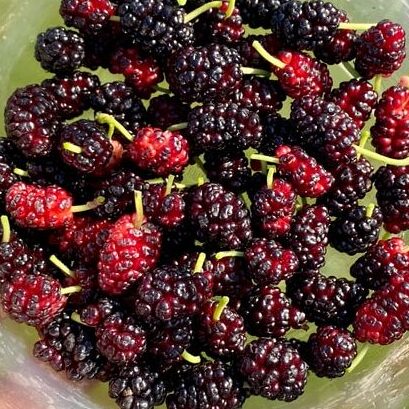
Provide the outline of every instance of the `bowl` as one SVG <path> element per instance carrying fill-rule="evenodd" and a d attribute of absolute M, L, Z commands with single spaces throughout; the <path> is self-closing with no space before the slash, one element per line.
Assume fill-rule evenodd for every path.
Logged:
<path fill-rule="evenodd" d="M 117 409 L 116 403 L 108 398 L 106 385 L 99 383 L 74 384 L 66 380 L 63 374 L 57 374 L 31 356 L 31 348 L 36 339 L 36 332 L 31 328 L 17 324 L 6 318 L 0 311 L 0 409 Z M 342 378 L 331 380 L 310 376 L 304 395 L 292 403 L 274 402 L 259 398 L 251 398 L 244 405 L 244 409 L 336 409 L 364 409 L 373 408 L 401 409 L 409 407 L 409 346 L 408 337 L 388 347 L 371 346 L 359 366 Z M 18 87 L 41 81 L 46 75 L 32 56 L 36 34 L 50 26 L 62 24 L 58 14 L 59 1 L 41 0 L 0 0 L 1 15 L 0 20 L 0 84 L 0 109 L 2 113 L 8 96 Z M 376 23 L 386 17 L 400 23 L 409 31 L 409 0 L 333 0 L 335 6 L 347 10 L 352 22 Z M 347 277 L 352 260 L 330 249 L 324 273 Z M 409 65 L 407 61 L 400 71 L 383 83 L 384 87 L 397 82 L 400 76 L 409 72 Z M 347 73 L 336 68 L 335 83 L 347 79 Z M 4 131 L 4 120 L 0 116 L 0 132 Z M 297 336 L 307 336 L 298 331 Z"/>

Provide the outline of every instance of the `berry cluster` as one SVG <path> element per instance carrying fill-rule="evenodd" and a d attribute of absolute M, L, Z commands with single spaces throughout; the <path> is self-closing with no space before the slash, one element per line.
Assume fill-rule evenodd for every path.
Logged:
<path fill-rule="evenodd" d="M 6 137 L 0 141 L 0 197 L 1 201 L 0 306 L 15 321 L 36 327 L 40 338 L 34 347 L 34 356 L 74 380 L 97 379 L 109 383 L 109 394 L 121 409 L 150 409 L 165 402 L 169 409 L 239 409 L 251 394 L 272 400 L 293 401 L 303 393 L 310 370 L 320 377 L 342 377 L 357 355 L 357 341 L 384 344 L 400 339 L 409 327 L 409 251 L 401 237 L 380 238 L 382 228 L 391 235 L 409 230 L 409 89 L 402 83 L 381 92 L 381 78 L 397 71 L 405 59 L 405 33 L 401 26 L 388 20 L 369 25 L 351 23 L 346 12 L 322 0 L 226 0 L 220 1 L 184 0 L 61 0 L 60 13 L 67 27 L 52 27 L 39 34 L 35 46 L 35 59 L 54 77 L 16 90 L 7 101 L 5 112 Z M 323 274 L 328 247 L 335 251 L 358 256 L 350 270 L 353 280 Z M 352 72 L 352 60 L 360 76 L 334 87 L 329 65 L 342 63 Z M 104 69 L 117 76 L 108 83 L 81 68 Z M 305 343 L 287 335 L 309 330 L 309 322 L 318 326 Z M 246 35 L 247 26 L 268 30 L 268 34 Z M 374 185 L 377 203 L 362 202 Z M 375 152 L 364 147 L 371 133 Z M 376 172 L 369 159 L 385 162 Z M 290 112 L 286 118 L 281 110 L 286 102 Z M 376 120 L 369 132 L 368 122 L 373 114 Z"/>

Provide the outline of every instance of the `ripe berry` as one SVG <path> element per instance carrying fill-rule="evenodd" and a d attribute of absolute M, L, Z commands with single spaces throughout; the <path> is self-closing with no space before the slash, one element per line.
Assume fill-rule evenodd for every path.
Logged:
<path fill-rule="evenodd" d="M 104 369 L 106 362 L 104 358 L 98 352 L 96 346 L 95 334 L 93 330 L 72 320 L 68 311 L 63 312 L 46 325 L 42 323 L 41 328 L 38 329 L 41 339 L 35 343 L 33 350 L 33 355 L 38 359 L 49 364 L 56 371 L 64 371 L 69 380 L 80 381 L 84 379 L 90 379 L 99 378 Z"/>
<path fill-rule="evenodd" d="M 166 398 L 167 390 L 165 383 L 160 377 L 158 373 L 153 371 L 145 365 L 138 363 L 138 364 L 122 367 L 120 371 L 112 377 L 109 382 L 109 396 L 115 400 L 120 409 L 138 408 L 142 409 L 151 409 L 162 404 Z"/>
<path fill-rule="evenodd" d="M 199 341 L 211 355 L 221 359 L 226 358 L 233 358 L 236 354 L 240 354 L 244 348 L 246 340 L 246 336 L 243 317 L 234 310 L 228 306 L 223 309 L 220 317 L 215 317 L 219 304 L 217 301 L 209 301 L 203 306 L 198 318 L 198 323 L 197 336 Z"/>
<path fill-rule="evenodd" d="M 409 89 L 401 86 L 395 86 L 388 89 L 383 93 L 382 98 L 377 105 L 375 113 L 376 119 L 376 123 L 371 129 L 372 143 L 378 153 L 392 158 L 403 159 L 409 156 L 409 112 L 407 109 L 407 102 L 409 98 Z"/>
<path fill-rule="evenodd" d="M 285 235 L 290 230 L 292 222 L 292 218 L 295 211 L 296 199 L 296 195 L 291 184 L 280 178 L 275 178 L 271 187 L 265 186 L 256 192 L 252 198 L 252 204 L 251 208 L 254 224 L 258 229 L 263 237 L 271 239 Z"/>
<path fill-rule="evenodd" d="M 400 274 L 409 269 L 409 253 L 405 248 L 405 242 L 401 239 L 396 237 L 385 241 L 381 240 L 377 243 L 368 249 L 367 253 L 359 258 L 352 266 L 350 271 L 351 275 L 357 279 L 357 282 L 369 289 L 377 290 L 385 286 L 393 275 Z"/>
<path fill-rule="evenodd" d="M 37 85 L 30 85 L 23 88 L 17 89 L 8 100 L 5 109 L 5 124 L 7 135 L 15 146 L 20 151 L 27 157 L 43 157 L 48 155 L 52 150 L 56 137 L 56 133 L 58 129 L 58 119 L 57 102 L 49 92 L 44 88 Z"/>
<path fill-rule="evenodd" d="M 331 215 L 341 215 L 346 214 L 358 205 L 358 200 L 363 199 L 372 188 L 372 178 L 374 170 L 370 162 L 361 157 L 358 161 L 350 163 L 340 164 L 331 172 L 335 179 L 331 188 L 324 196 L 320 197 L 319 202 L 324 205 L 329 209 Z"/>
<path fill-rule="evenodd" d="M 288 244 L 297 256 L 302 270 L 308 269 L 317 270 L 325 264 L 325 255 L 327 250 L 328 240 L 328 233 L 331 220 L 327 208 L 320 205 L 314 205 L 312 206 L 305 206 L 296 214 L 288 239 Z"/>
<path fill-rule="evenodd" d="M 243 22 L 248 25 L 252 28 L 258 28 L 271 29 L 271 18 L 280 5 L 285 4 L 288 0 L 237 0 L 237 5 L 243 18 Z"/>
<path fill-rule="evenodd" d="M 92 327 L 96 327 L 103 323 L 104 320 L 110 316 L 120 311 L 121 307 L 118 301 L 107 297 L 99 297 L 96 301 L 85 306 L 80 309 L 79 312 L 81 322 L 88 326 Z"/>
<path fill-rule="evenodd" d="M 107 171 L 108 164 L 110 163 L 113 155 L 113 146 L 106 133 L 102 127 L 93 121 L 85 120 L 80 120 L 73 123 L 69 124 L 63 126 L 60 135 L 60 142 L 58 147 L 61 157 L 66 164 L 81 172 L 86 173 L 100 175 Z M 79 148 L 81 152 L 74 152 L 70 149 L 66 148 L 66 144 L 72 144 Z"/>
<path fill-rule="evenodd" d="M 391 233 L 397 233 L 409 229 L 409 167 L 386 166 L 379 169 L 375 175 L 375 186 L 377 190 L 376 197 L 384 219 L 384 228 Z"/>
<path fill-rule="evenodd" d="M 369 208 L 362 206 L 358 206 L 345 214 L 340 216 L 331 223 L 328 236 L 330 245 L 339 251 L 352 255 L 367 251 L 371 246 L 377 242 L 382 225 L 383 219 L 382 214 L 378 206 Z"/>
<path fill-rule="evenodd" d="M 204 303 L 212 294 L 212 279 L 210 273 L 199 273 L 195 274 L 189 269 L 171 266 L 163 266 L 143 276 L 140 284 L 136 291 L 135 312 L 138 317 L 143 320 L 159 322 L 168 322 L 175 319 L 187 317 L 197 314 Z"/>
<path fill-rule="evenodd" d="M 207 408 L 230 409 L 237 409 L 241 408 L 246 398 L 246 394 L 238 378 L 229 366 L 218 361 L 208 362 L 193 367 L 185 373 L 179 384 L 173 392 L 167 397 L 166 404 L 168 409 L 195 409 L 200 407 Z"/>
<path fill-rule="evenodd" d="M 90 96 L 100 84 L 98 77 L 85 72 L 76 71 L 76 72 L 62 76 L 57 76 L 51 79 L 44 80 L 41 84 L 55 99 L 58 107 L 58 114 L 64 119 L 71 119 L 81 115 L 86 110 L 90 107 Z"/>
<path fill-rule="evenodd" d="M 278 59 L 285 65 L 284 67 L 272 66 L 271 70 L 278 78 L 280 84 L 287 95 L 291 98 L 297 99 L 306 96 L 320 96 L 329 92 L 332 86 L 332 79 L 326 65 L 310 57 L 306 54 L 300 52 L 286 51 L 280 51 L 277 55 Z"/>
<path fill-rule="evenodd" d="M 138 167 L 143 170 L 148 170 L 159 176 L 168 176 L 171 174 L 177 174 L 182 173 L 189 161 L 189 148 L 187 140 L 178 132 L 164 131 L 158 128 L 145 127 L 139 130 L 134 139 L 128 147 L 127 152 L 129 157 L 134 163 Z"/>
<path fill-rule="evenodd" d="M 208 178 L 212 182 L 221 184 L 223 187 L 235 193 L 241 193 L 247 190 L 251 177 L 251 170 L 248 164 L 248 160 L 244 153 L 240 152 L 228 152 L 224 153 L 214 152 L 207 152 L 204 156 L 205 161 L 204 166 Z"/>
<path fill-rule="evenodd" d="M 17 275 L 13 280 L 5 283 L 2 288 L 1 293 L 1 301 L 4 311 L 14 320 L 20 323 L 25 323 L 31 326 L 38 326 L 45 325 L 56 317 L 64 308 L 67 302 L 67 297 L 63 295 L 60 283 L 55 279 L 42 275 Z"/>
<path fill-rule="evenodd" d="M 228 103 L 207 103 L 192 109 L 188 116 L 188 124 L 186 135 L 192 143 L 195 150 L 199 152 L 216 151 L 240 151 L 252 147 L 256 148 L 260 145 L 262 137 L 262 127 L 260 121 L 259 115 L 249 109 L 241 107 L 235 103 L 230 102 Z"/>
<path fill-rule="evenodd" d="M 360 137 L 359 130 L 353 119 L 337 105 L 331 102 L 327 102 L 321 98 L 305 97 L 293 103 L 291 113 L 291 119 L 295 122 L 300 141 L 300 145 L 320 161 L 325 166 L 332 168 L 336 164 L 353 162 L 356 158 L 356 151 L 353 145 L 358 142 Z"/>
<path fill-rule="evenodd" d="M 124 74 L 126 84 L 132 87 L 138 97 L 146 99 L 149 99 L 154 91 L 154 87 L 159 83 L 163 81 L 163 75 L 157 61 L 150 57 L 144 56 L 137 48 L 133 47 L 134 48 L 119 48 L 112 54 L 109 69 L 113 74 Z"/>
<path fill-rule="evenodd" d="M 348 326 L 353 320 L 357 309 L 364 301 L 369 292 L 361 285 L 347 280 L 343 278 L 325 277 L 320 274 L 295 274 L 287 283 L 287 293 L 294 304 L 304 312 L 308 320 L 314 322 L 318 325 L 332 325 L 344 327 Z"/>
<path fill-rule="evenodd" d="M 46 32 L 38 34 L 35 50 L 35 58 L 40 62 L 43 69 L 51 72 L 60 74 L 74 71 L 81 66 L 85 56 L 84 39 L 77 33 L 62 27 L 49 28 Z"/>
<path fill-rule="evenodd" d="M 349 331 L 345 329 L 338 328 L 331 326 L 319 327 L 317 332 L 311 335 L 306 346 L 307 354 L 307 361 L 311 369 L 317 376 L 322 377 L 334 378 L 343 376 L 347 368 L 349 368 L 357 354 L 357 345 L 355 340 Z"/>
<path fill-rule="evenodd" d="M 266 285 L 271 284 L 275 285 L 291 277 L 298 270 L 298 260 L 293 251 L 284 248 L 278 243 L 273 240 L 268 241 L 267 239 L 254 239 L 245 252 L 245 259 L 252 278 L 257 285 Z"/>
<path fill-rule="evenodd" d="M 123 0 L 119 6 L 117 12 L 121 21 L 121 27 L 124 33 L 133 41 L 134 41 L 146 51 L 158 58 L 165 58 L 171 54 L 182 48 L 192 44 L 194 37 L 193 27 L 191 23 L 185 23 L 184 19 L 186 14 L 184 9 L 170 5 L 162 0 Z"/>
<path fill-rule="evenodd" d="M 211 44 L 203 47 L 189 47 L 181 50 L 172 55 L 167 66 L 166 78 L 169 83 L 170 90 L 184 102 L 190 103 L 195 102 L 204 102 L 225 100 L 229 96 L 239 87 L 242 79 L 241 64 L 241 60 L 238 53 L 235 49 L 219 44 Z"/>
<path fill-rule="evenodd" d="M 240 358 L 239 365 L 239 370 L 244 379 L 249 385 L 252 393 L 272 400 L 276 399 L 282 401 L 293 401 L 303 394 L 307 378 L 308 364 L 301 358 L 300 354 L 290 341 L 282 339 L 260 338 L 247 345 L 243 354 Z"/>
<path fill-rule="evenodd" d="M 109 0 L 62 0 L 60 8 L 60 14 L 63 18 L 66 25 L 76 28 L 83 33 L 91 35 L 96 35 L 109 21 L 110 17 L 114 15 L 115 8 Z"/>
<path fill-rule="evenodd" d="M 161 233 L 157 227 L 150 223 L 144 223 L 140 227 L 135 225 L 135 215 L 124 215 L 117 221 L 111 229 L 108 237 L 100 253 L 100 260 L 98 264 L 99 274 L 99 283 L 102 290 L 108 294 L 115 295 L 121 294 L 142 276 L 155 267 L 160 255 L 161 239 Z"/>
<path fill-rule="evenodd" d="M 383 20 L 373 27 L 366 31 L 357 39 L 356 48 L 356 53 L 355 68 L 362 77 L 369 79 L 376 75 L 381 74 L 388 77 L 400 68 L 406 56 L 405 45 L 405 32 L 403 28 L 400 24 L 394 23 L 389 20 Z"/>
<path fill-rule="evenodd" d="M 351 117 L 359 129 L 363 129 L 378 101 L 378 96 L 369 82 L 362 79 L 359 80 L 354 79 L 340 84 L 338 89 L 334 89 L 328 99 L 336 104 Z"/>
<path fill-rule="evenodd" d="M 270 285 L 266 285 L 261 287 L 255 287 L 246 297 L 240 310 L 245 320 L 245 326 L 250 335 L 259 336 L 280 337 L 285 335 L 290 328 L 301 328 L 305 323 L 305 314 L 296 307 L 292 306 L 289 298 L 276 287 Z"/>
<path fill-rule="evenodd" d="M 234 194 L 225 190 L 221 185 L 213 183 L 207 183 L 198 187 L 193 191 L 187 211 L 187 213 L 193 226 L 196 230 L 196 234 L 199 240 L 204 241 L 221 249 L 236 249 L 243 248 L 252 237 L 251 222 L 248 210 L 246 208 L 244 202 Z"/>
<path fill-rule="evenodd" d="M 340 11 L 331 3 L 320 1 L 312 1 L 302 2 L 291 0 L 282 5 L 272 14 L 271 25 L 272 32 L 277 35 L 282 42 L 284 48 L 299 50 L 315 50 L 321 47 L 335 36 L 338 26 L 345 14 L 345 12 Z"/>
<path fill-rule="evenodd" d="M 123 365 L 129 364 L 139 358 L 145 350 L 147 341 L 145 331 L 139 326 L 135 322 L 131 317 L 126 317 L 118 313 L 108 316 L 96 330 L 97 346 L 99 351 L 111 362 Z"/>
<path fill-rule="evenodd" d="M 297 194 L 306 197 L 311 197 L 316 198 L 326 193 L 330 188 L 333 183 L 333 178 L 330 173 L 325 170 L 315 159 L 307 155 L 301 148 L 282 145 L 276 151 L 276 155 L 279 160 L 278 169 L 280 174 L 284 179 L 288 179 Z"/>
<path fill-rule="evenodd" d="M 43 188 L 21 182 L 17 182 L 7 191 L 6 198 L 6 207 L 8 212 L 19 226 L 26 228 L 44 229 L 57 228 L 62 227 L 72 219 L 73 215 L 72 210 L 72 197 L 63 189 L 57 186 L 49 186 Z"/>
<path fill-rule="evenodd" d="M 149 120 L 153 126 L 163 129 L 166 129 L 172 125 L 184 122 L 186 122 L 190 108 L 187 104 L 183 104 L 177 97 L 165 94 L 150 98 L 149 105 L 147 112 Z"/>

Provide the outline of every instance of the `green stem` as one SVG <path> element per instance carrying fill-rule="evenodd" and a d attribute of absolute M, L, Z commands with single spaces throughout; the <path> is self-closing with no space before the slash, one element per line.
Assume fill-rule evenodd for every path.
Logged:
<path fill-rule="evenodd" d="M 205 182 L 204 178 L 202 177 L 198 177 L 197 187 L 198 185 L 199 187 L 203 185 Z"/>
<path fill-rule="evenodd" d="M 371 136 L 371 135 L 370 131 L 366 130 L 362 132 L 361 137 L 359 144 L 359 145 L 361 148 L 365 148 L 365 146 L 367 143 L 367 142 Z M 358 153 L 357 157 L 358 161 L 361 157 L 363 155 L 360 153 Z"/>
<path fill-rule="evenodd" d="M 183 22 L 187 23 L 195 19 L 201 15 L 202 14 L 214 8 L 218 8 L 222 7 L 223 3 L 222 1 L 212 1 L 210 2 L 205 4 L 199 7 L 186 15 Z"/>
<path fill-rule="evenodd" d="M 81 147 L 70 142 L 64 142 L 62 145 L 64 150 L 71 152 L 71 153 L 80 154 L 82 153 L 82 149 Z"/>
<path fill-rule="evenodd" d="M 129 131 L 112 116 L 104 113 L 98 113 L 95 118 L 98 123 L 103 124 L 107 124 L 109 127 L 108 138 L 112 137 L 111 133 L 113 133 L 112 129 L 116 129 L 128 140 L 132 142 L 134 138 Z"/>
<path fill-rule="evenodd" d="M 244 257 L 244 252 L 232 250 L 233 251 L 225 251 L 217 253 L 215 255 L 216 260 L 219 260 L 228 257 Z"/>
<path fill-rule="evenodd" d="M 168 89 L 164 87 L 162 87 L 158 85 L 157 85 L 153 88 L 157 91 L 165 94 L 171 94 L 171 91 Z"/>
<path fill-rule="evenodd" d="M 284 69 L 287 65 L 277 58 L 271 55 L 262 45 L 259 41 L 255 41 L 251 44 L 261 56 L 267 61 L 274 66 L 279 67 L 277 68 Z"/>
<path fill-rule="evenodd" d="M 67 295 L 80 292 L 82 290 L 81 286 L 69 286 L 71 287 L 62 288 L 61 290 L 61 294 L 63 295 Z"/>
<path fill-rule="evenodd" d="M 222 315 L 225 309 L 230 301 L 229 297 L 225 296 L 223 296 L 217 306 L 214 312 L 213 317 L 213 321 L 220 321 Z"/>
<path fill-rule="evenodd" d="M 376 93 L 380 96 L 382 92 L 382 84 L 383 76 L 380 74 L 379 74 L 375 76 L 374 80 L 374 84 L 373 86 Z"/>
<path fill-rule="evenodd" d="M 365 156 L 378 161 L 386 163 L 387 165 L 403 167 L 404 166 L 409 166 L 409 157 L 404 159 L 398 159 L 390 158 L 368 150 L 357 145 L 353 145 L 359 154 L 360 153 Z"/>
<path fill-rule="evenodd" d="M 192 364 L 200 364 L 201 361 L 201 357 L 199 356 L 195 356 L 191 354 L 187 351 L 185 350 L 181 355 L 182 358 L 188 362 Z"/>
<path fill-rule="evenodd" d="M 77 312 L 73 312 L 71 315 L 71 320 L 77 323 L 85 326 L 89 327 L 91 326 L 87 324 L 82 321 L 80 316 Z"/>
<path fill-rule="evenodd" d="M 111 21 L 116 22 L 120 22 L 120 17 L 118 16 L 112 16 L 108 19 Z"/>
<path fill-rule="evenodd" d="M 135 225 L 135 228 L 140 229 L 143 223 L 144 217 L 143 201 L 142 196 L 142 192 L 140 191 L 134 191 L 134 198 L 136 214 L 134 225 Z"/>
<path fill-rule="evenodd" d="M 83 205 L 72 206 L 71 208 L 71 212 L 74 213 L 86 212 L 87 211 L 92 210 L 103 204 L 105 202 L 105 198 L 101 196 L 100 196 L 95 199 Z"/>
<path fill-rule="evenodd" d="M 204 253 L 200 253 L 198 257 L 193 270 L 193 274 L 196 274 L 201 272 L 206 259 L 206 254 Z"/>
<path fill-rule="evenodd" d="M 261 76 L 270 77 L 271 76 L 271 72 L 262 69 L 247 67 L 241 67 L 241 70 L 243 74 L 248 75 L 257 75 Z"/>
<path fill-rule="evenodd" d="M 173 125 L 167 128 L 168 131 L 177 131 L 185 129 L 188 127 L 188 123 L 186 122 L 182 123 L 181 123 Z"/>
<path fill-rule="evenodd" d="M 259 154 L 253 154 L 252 156 L 251 154 L 251 159 L 256 160 L 258 160 L 270 163 L 279 164 L 280 162 L 281 161 L 277 158 L 270 156 Z"/>
<path fill-rule="evenodd" d="M 24 177 L 28 177 L 30 176 L 28 172 L 22 169 L 18 168 L 14 168 L 13 173 L 14 173 L 19 176 Z"/>
<path fill-rule="evenodd" d="M 227 19 L 231 17 L 234 11 L 235 7 L 236 0 L 229 0 L 229 4 L 227 10 L 226 9 L 225 19 Z"/>
<path fill-rule="evenodd" d="M 167 181 L 165 195 L 166 196 L 170 195 L 172 190 L 175 178 L 175 176 L 173 175 L 169 175 L 169 178 L 168 176 Z"/>
<path fill-rule="evenodd" d="M 179 6 L 185 6 L 187 2 L 187 0 L 177 0 Z"/>
<path fill-rule="evenodd" d="M 364 24 L 348 23 L 344 22 L 339 24 L 338 29 L 344 30 L 356 30 L 365 31 L 370 29 L 371 28 L 377 24 Z"/>
<path fill-rule="evenodd" d="M 273 189 L 274 180 L 274 176 L 276 172 L 276 166 L 271 166 L 268 171 L 267 176 L 267 185 L 268 189 Z"/>
<path fill-rule="evenodd" d="M 373 215 L 373 211 L 374 213 L 375 207 L 376 207 L 374 203 L 371 203 L 367 206 L 366 211 L 366 218 L 371 218 Z"/>
<path fill-rule="evenodd" d="M 350 62 L 343 62 L 338 65 L 345 71 L 353 78 L 360 78 L 361 76 L 355 69 Z"/>
<path fill-rule="evenodd" d="M 369 349 L 369 345 L 365 345 L 361 351 L 359 353 L 354 360 L 352 364 L 347 370 L 348 373 L 350 373 L 354 371 L 361 363 L 365 357 Z"/>
<path fill-rule="evenodd" d="M 50 255 L 49 261 L 52 263 L 63 272 L 66 276 L 71 278 L 75 278 L 75 273 L 71 270 L 60 260 L 54 255 L 52 255 L 51 257 Z"/>
<path fill-rule="evenodd" d="M 6 215 L 2 215 L 0 219 L 2 227 L 3 232 L 2 239 L 2 243 L 9 243 L 11 238 L 11 229 L 9 220 L 7 216 Z"/>

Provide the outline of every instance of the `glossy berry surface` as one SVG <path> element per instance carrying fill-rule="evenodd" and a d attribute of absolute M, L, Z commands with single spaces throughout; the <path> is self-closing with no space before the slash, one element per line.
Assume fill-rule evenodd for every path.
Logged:
<path fill-rule="evenodd" d="M 163 129 L 166 129 L 172 125 L 184 122 L 186 122 L 189 111 L 190 110 L 188 105 L 181 102 L 177 97 L 164 94 L 151 98 L 147 112 L 148 117 L 153 126 Z"/>

